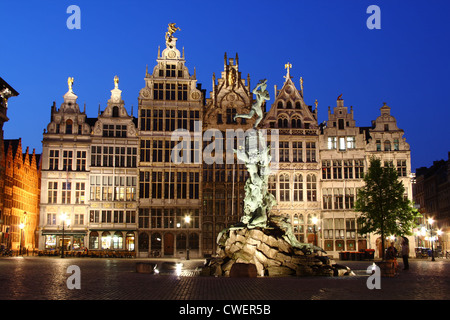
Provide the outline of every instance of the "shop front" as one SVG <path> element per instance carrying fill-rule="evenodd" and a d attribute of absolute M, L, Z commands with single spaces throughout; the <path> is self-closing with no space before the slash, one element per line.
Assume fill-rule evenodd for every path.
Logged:
<path fill-rule="evenodd" d="M 81 252 L 85 250 L 86 246 L 85 238 L 87 234 L 85 230 L 68 230 L 63 233 L 62 230 L 42 230 L 43 243 L 43 247 L 40 248 L 41 254 L 48 255 L 58 255 L 62 247 L 64 251 L 69 252 L 73 251 L 76 252 Z"/>

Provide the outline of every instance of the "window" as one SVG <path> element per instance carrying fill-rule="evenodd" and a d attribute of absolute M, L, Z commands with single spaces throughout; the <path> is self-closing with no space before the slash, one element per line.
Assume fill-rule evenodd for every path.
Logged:
<path fill-rule="evenodd" d="M 134 211 L 126 211 L 126 218 L 125 222 L 128 223 L 136 223 L 136 215 Z"/>
<path fill-rule="evenodd" d="M 106 167 L 113 167 L 114 165 L 114 147 L 105 147 L 107 146 L 103 147 L 103 166 Z"/>
<path fill-rule="evenodd" d="M 381 151 L 381 140 L 376 140 L 376 147 L 377 151 Z"/>
<path fill-rule="evenodd" d="M 124 201 L 125 199 L 125 183 L 126 177 L 124 176 L 115 176 L 114 179 L 114 201 Z"/>
<path fill-rule="evenodd" d="M 339 137 L 339 150 L 341 151 L 345 151 L 346 149 L 346 142 L 345 137 Z"/>
<path fill-rule="evenodd" d="M 165 96 L 166 100 L 167 100 L 171 101 L 176 100 L 176 88 L 174 83 L 166 83 L 165 88 L 166 89 Z"/>
<path fill-rule="evenodd" d="M 98 210 L 90 210 L 90 223 L 100 223 L 100 211 Z"/>
<path fill-rule="evenodd" d="M 343 190 L 340 188 L 336 188 L 332 191 L 334 191 L 334 209 L 343 209 L 344 207 L 343 200 Z"/>
<path fill-rule="evenodd" d="M 48 213 L 47 216 L 47 225 L 56 225 L 56 213 Z"/>
<path fill-rule="evenodd" d="M 151 140 L 143 139 L 140 142 L 140 161 L 143 162 L 150 162 L 151 160 L 150 156 L 151 150 Z"/>
<path fill-rule="evenodd" d="M 229 124 L 236 123 L 236 121 L 234 119 L 234 115 L 237 113 L 235 108 L 227 108 L 226 111 L 226 123 Z"/>
<path fill-rule="evenodd" d="M 389 140 L 386 140 L 384 143 L 384 151 L 391 151 L 391 144 Z"/>
<path fill-rule="evenodd" d="M 161 140 L 155 140 L 153 141 L 152 160 L 154 162 L 162 162 L 163 158 L 163 141 Z"/>
<path fill-rule="evenodd" d="M 59 162 L 59 150 L 49 150 L 49 170 L 58 170 Z"/>
<path fill-rule="evenodd" d="M 175 110 L 166 110 L 165 119 L 165 130 L 168 131 L 172 131 L 176 130 L 176 125 L 175 127 L 176 121 L 176 115 Z"/>
<path fill-rule="evenodd" d="M 353 160 L 344 160 L 344 179 L 353 179 Z"/>
<path fill-rule="evenodd" d="M 71 202 L 71 183 L 69 182 L 62 182 L 62 203 L 65 204 L 70 204 Z"/>
<path fill-rule="evenodd" d="M 113 177 L 111 176 L 103 176 L 102 179 L 102 200 L 105 201 L 112 201 L 113 199 Z"/>
<path fill-rule="evenodd" d="M 115 210 L 113 214 L 113 222 L 116 223 L 123 223 L 124 219 L 124 211 L 122 210 Z"/>
<path fill-rule="evenodd" d="M 149 208 L 140 208 L 139 211 L 138 222 L 139 228 L 149 228 L 150 210 Z"/>
<path fill-rule="evenodd" d="M 285 142 L 281 141 L 279 143 L 279 161 L 282 162 L 289 162 L 289 142 Z"/>
<path fill-rule="evenodd" d="M 112 110 L 112 117 L 119 117 L 119 108 L 116 106 L 114 106 Z"/>
<path fill-rule="evenodd" d="M 164 84 L 162 83 L 154 83 L 154 100 L 163 100 L 164 98 Z"/>
<path fill-rule="evenodd" d="M 140 130 L 147 131 L 151 130 L 151 110 L 146 109 L 142 109 L 140 115 Z"/>
<path fill-rule="evenodd" d="M 103 124 L 103 137 L 114 137 L 114 125 L 110 124 Z"/>
<path fill-rule="evenodd" d="M 99 167 L 103 164 L 101 163 L 102 159 L 101 146 L 92 146 L 91 149 L 91 164 L 89 164 L 93 167 Z"/>
<path fill-rule="evenodd" d="M 333 163 L 333 179 L 342 179 L 342 161 L 340 160 L 334 160 Z"/>
<path fill-rule="evenodd" d="M 125 163 L 126 157 L 126 148 L 124 147 L 115 147 L 115 167 L 125 167 L 126 165 L 126 161 Z"/>
<path fill-rule="evenodd" d="M 63 153 L 63 170 L 66 171 L 71 171 L 72 169 L 72 165 L 73 151 L 64 150 Z"/>
<path fill-rule="evenodd" d="M 177 114 L 178 116 L 178 129 L 188 129 L 188 114 L 187 110 L 178 110 Z"/>
<path fill-rule="evenodd" d="M 293 119 L 291 121 L 291 128 L 301 128 L 301 120 L 297 118 Z"/>
<path fill-rule="evenodd" d="M 294 177 L 294 201 L 303 201 L 303 176 L 300 174 L 295 174 Z"/>
<path fill-rule="evenodd" d="M 127 126 L 125 125 L 116 125 L 115 128 L 115 137 L 122 138 L 126 138 L 127 134 Z"/>
<path fill-rule="evenodd" d="M 187 197 L 187 172 L 177 172 L 177 198 L 180 199 L 186 199 Z"/>
<path fill-rule="evenodd" d="M 290 190 L 289 175 L 287 174 L 280 174 L 279 178 L 280 194 L 280 201 L 290 201 Z"/>
<path fill-rule="evenodd" d="M 127 147 L 127 160 L 126 165 L 127 167 L 136 168 L 137 166 L 137 148 L 133 147 Z"/>
<path fill-rule="evenodd" d="M 56 203 L 58 198 L 58 182 L 49 181 L 48 184 L 48 203 Z"/>
<path fill-rule="evenodd" d="M 136 181 L 136 177 L 132 177 L 128 176 L 127 178 L 126 176 L 126 189 L 125 200 L 128 201 L 132 201 L 136 200 L 136 186 L 137 182 Z"/>
<path fill-rule="evenodd" d="M 84 225 L 84 214 L 74 214 L 74 220 L 73 224 L 76 225 Z"/>
<path fill-rule="evenodd" d="M 147 200 L 150 196 L 150 172 L 148 171 L 141 171 L 140 173 L 140 177 L 139 184 L 140 182 L 139 197 L 142 198 L 147 198 Z"/>
<path fill-rule="evenodd" d="M 72 134 L 73 130 L 73 121 L 70 119 L 69 118 L 66 122 L 66 134 Z"/>
<path fill-rule="evenodd" d="M 197 172 L 190 172 L 189 175 L 189 198 L 192 199 L 199 199 L 199 173 Z"/>
<path fill-rule="evenodd" d="M 407 175 L 407 169 L 406 160 L 397 160 L 397 168 L 398 176 L 401 177 L 406 177 Z"/>
<path fill-rule="evenodd" d="M 188 88 L 187 84 L 178 84 L 178 100 L 183 101 L 187 101 L 187 98 Z"/>
<path fill-rule="evenodd" d="M 364 174 L 364 160 L 362 159 L 356 159 L 354 160 L 355 168 L 355 177 L 356 179 L 360 179 L 363 178 Z"/>
<path fill-rule="evenodd" d="M 344 239 L 344 229 L 345 231 L 344 219 L 342 218 L 338 218 L 340 219 L 335 219 L 335 238 L 338 239 Z"/>
<path fill-rule="evenodd" d="M 292 142 L 293 148 L 292 147 L 293 155 L 293 162 L 302 162 L 302 142 Z"/>
<path fill-rule="evenodd" d="M 355 137 L 353 136 L 349 136 L 351 137 L 346 137 L 347 145 L 347 149 L 354 149 L 356 146 Z"/>
<path fill-rule="evenodd" d="M 102 210 L 101 215 L 102 215 L 101 220 L 102 223 L 111 223 L 112 221 L 112 211 L 110 210 Z"/>
<path fill-rule="evenodd" d="M 289 128 L 289 126 L 288 119 L 284 116 L 283 116 L 278 119 L 278 128 Z"/>
<path fill-rule="evenodd" d="M 175 73 L 176 67 L 174 64 L 166 64 L 166 77 L 175 77 Z"/>
<path fill-rule="evenodd" d="M 325 218 L 327 219 L 323 219 L 323 233 L 324 239 L 333 239 L 333 233 L 334 229 L 333 224 L 333 219 L 331 218 Z"/>
<path fill-rule="evenodd" d="M 307 201 L 317 201 L 317 191 L 316 176 L 312 174 L 308 174 L 307 179 Z"/>
<path fill-rule="evenodd" d="M 161 199 L 162 197 L 162 172 L 152 172 L 152 185 L 151 183 L 152 189 L 152 198 L 155 199 Z"/>
<path fill-rule="evenodd" d="M 330 188 L 326 188 L 322 190 L 323 198 L 323 209 L 332 209 L 332 189 Z"/>
<path fill-rule="evenodd" d="M 77 151 L 77 171 L 85 171 L 86 169 L 86 151 Z"/>
<path fill-rule="evenodd" d="M 344 119 L 338 119 L 338 124 L 339 128 L 337 129 L 342 130 L 346 129 L 344 127 Z"/>
<path fill-rule="evenodd" d="M 306 142 L 306 162 L 316 162 L 316 147 L 315 142 Z"/>
<path fill-rule="evenodd" d="M 101 199 L 101 176 L 91 176 L 90 179 L 90 200 L 95 201 L 100 201 Z"/>
<path fill-rule="evenodd" d="M 163 110 L 153 110 L 153 131 L 163 131 Z"/>
<path fill-rule="evenodd" d="M 394 151 L 398 151 L 399 149 L 399 139 L 394 139 Z"/>
<path fill-rule="evenodd" d="M 83 182 L 76 182 L 75 197 L 75 203 L 78 204 L 84 204 L 85 202 L 85 183 Z"/>
<path fill-rule="evenodd" d="M 322 163 L 322 179 L 331 179 L 331 161 L 329 160 L 323 160 Z"/>
<path fill-rule="evenodd" d="M 345 188 L 345 208 L 348 209 L 353 209 L 354 207 L 355 197 L 354 188 Z"/>
<path fill-rule="evenodd" d="M 332 150 L 337 148 L 337 137 L 328 137 L 327 146 L 329 150 Z"/>
<path fill-rule="evenodd" d="M 277 197 L 276 192 L 276 176 L 273 174 L 269 176 L 268 183 L 268 190 L 275 198 Z"/>

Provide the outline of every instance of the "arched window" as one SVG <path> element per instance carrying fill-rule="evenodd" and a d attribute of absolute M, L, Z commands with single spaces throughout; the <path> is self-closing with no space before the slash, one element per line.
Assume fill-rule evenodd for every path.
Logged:
<path fill-rule="evenodd" d="M 287 117 L 284 115 L 282 116 L 278 119 L 278 128 L 287 128 L 289 127 L 289 123 Z"/>
<path fill-rule="evenodd" d="M 138 241 L 139 251 L 148 251 L 149 247 L 149 237 L 147 233 L 145 232 L 141 232 L 140 234 L 139 232 Z"/>
<path fill-rule="evenodd" d="M 69 118 L 66 122 L 66 134 L 72 134 L 73 130 L 73 121 L 70 119 Z"/>
<path fill-rule="evenodd" d="M 104 231 L 102 234 L 101 241 L 101 248 L 104 249 L 111 249 L 111 236 L 109 232 L 108 231 Z"/>
<path fill-rule="evenodd" d="M 282 101 L 279 101 L 277 105 L 277 108 L 282 109 L 283 108 L 283 104 Z"/>
<path fill-rule="evenodd" d="M 297 173 L 294 177 L 294 201 L 303 201 L 303 179 L 302 174 Z"/>
<path fill-rule="evenodd" d="M 160 233 L 152 233 L 151 238 L 151 250 L 161 250 L 162 246 L 162 237 Z"/>
<path fill-rule="evenodd" d="M 291 101 L 288 101 L 287 104 L 287 109 L 292 109 L 292 105 Z"/>
<path fill-rule="evenodd" d="M 290 201 L 290 194 L 289 175 L 285 173 L 284 174 L 280 174 L 279 180 L 280 184 L 280 201 Z"/>
<path fill-rule="evenodd" d="M 301 105 L 300 102 L 297 101 L 295 104 L 295 108 L 297 109 L 301 109 Z"/>
<path fill-rule="evenodd" d="M 112 110 L 112 117 L 119 117 L 119 108 L 118 106 L 114 106 Z"/>
<path fill-rule="evenodd" d="M 307 177 L 307 201 L 317 201 L 317 191 L 316 176 L 313 174 L 308 174 Z"/>
<path fill-rule="evenodd" d="M 291 128 L 301 128 L 301 120 L 297 118 L 295 118 L 291 120 Z"/>
<path fill-rule="evenodd" d="M 135 236 L 134 232 L 130 231 L 131 232 L 127 232 L 126 237 L 126 244 L 125 242 L 126 247 L 125 249 L 129 251 L 134 251 L 135 249 Z"/>
<path fill-rule="evenodd" d="M 123 249 L 123 236 L 122 232 L 118 231 L 113 235 L 112 240 L 112 249 Z"/>

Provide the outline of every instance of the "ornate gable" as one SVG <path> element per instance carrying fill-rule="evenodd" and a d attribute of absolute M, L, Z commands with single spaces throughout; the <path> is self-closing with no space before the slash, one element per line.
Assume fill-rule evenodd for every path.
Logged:
<path fill-rule="evenodd" d="M 285 66 L 287 72 L 283 86 L 279 91 L 275 85 L 275 100 L 265 117 L 263 126 L 266 128 L 297 128 L 314 129 L 318 128 L 317 119 L 317 99 L 315 103 L 315 110 L 313 111 L 311 106 L 306 105 L 303 96 L 303 79 L 300 77 L 300 92 L 296 87 L 292 80 L 290 73 L 291 64 L 287 63 Z"/>

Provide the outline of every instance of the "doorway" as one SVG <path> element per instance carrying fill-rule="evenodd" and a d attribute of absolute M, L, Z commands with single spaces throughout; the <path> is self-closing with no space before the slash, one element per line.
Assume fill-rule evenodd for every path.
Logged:
<path fill-rule="evenodd" d="M 164 255 L 174 255 L 174 235 L 171 233 L 165 233 L 164 236 Z"/>

